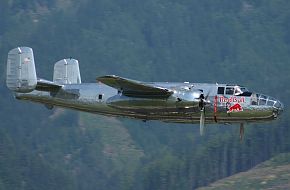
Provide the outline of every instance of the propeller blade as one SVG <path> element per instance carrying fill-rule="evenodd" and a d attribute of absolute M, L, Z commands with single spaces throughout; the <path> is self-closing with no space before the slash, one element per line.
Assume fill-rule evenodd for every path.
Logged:
<path fill-rule="evenodd" d="M 202 136 L 204 134 L 205 120 L 205 109 L 204 107 L 201 111 L 200 122 L 200 135 Z"/>
<path fill-rule="evenodd" d="M 205 120 L 205 106 L 207 99 L 209 95 L 209 92 L 206 96 L 205 98 L 203 93 L 202 95 L 201 93 L 199 100 L 200 98 L 199 105 L 201 114 L 200 117 L 200 135 L 202 136 L 204 134 Z"/>
<path fill-rule="evenodd" d="M 209 90 L 206 96 L 205 95 L 205 100 L 209 100 L 208 99 L 209 96 L 210 92 Z"/>

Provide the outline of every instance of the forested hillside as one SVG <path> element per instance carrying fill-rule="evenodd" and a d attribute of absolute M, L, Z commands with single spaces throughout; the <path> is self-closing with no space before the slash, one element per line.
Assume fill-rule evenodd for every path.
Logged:
<path fill-rule="evenodd" d="M 267 161 L 260 164 L 256 166 L 252 169 L 248 171 L 239 173 L 224 179 L 218 181 L 206 187 L 199 188 L 198 190 L 215 190 L 234 189 L 247 190 L 254 189 L 252 190 L 261 189 L 269 190 L 272 189 L 281 189 L 281 190 L 290 188 L 290 166 L 289 161 L 290 155 L 283 153 L 276 156 Z"/>
<path fill-rule="evenodd" d="M 197 1 L 150 0 L 142 1 L 124 0 L 120 1 L 114 0 L 0 0 L 0 7 L 0 106 L 0 190 L 29 189 L 138 189 L 142 190 L 157 189 L 194 189 L 230 175 L 249 169 L 279 153 L 290 152 L 289 107 L 290 88 L 288 84 L 290 80 L 290 0 L 229 0 L 213 1 L 209 0 Z M 280 99 L 285 105 L 286 109 L 281 119 L 273 122 L 246 126 L 245 138 L 243 142 L 239 141 L 239 126 L 229 125 L 216 125 L 208 126 L 205 136 L 199 137 L 199 125 L 169 124 L 103 117 L 95 115 L 59 109 L 47 110 L 44 106 L 15 100 L 5 85 L 6 62 L 8 50 L 18 46 L 28 46 L 33 48 L 35 56 L 37 75 L 52 80 L 53 64 L 61 58 L 71 57 L 79 59 L 82 81 L 95 82 L 97 75 L 114 74 L 143 81 L 176 81 L 240 83 L 255 91 L 264 93 Z"/>

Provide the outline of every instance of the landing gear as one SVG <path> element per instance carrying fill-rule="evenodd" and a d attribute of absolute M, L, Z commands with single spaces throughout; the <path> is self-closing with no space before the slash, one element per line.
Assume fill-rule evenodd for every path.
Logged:
<path fill-rule="evenodd" d="M 55 107 L 53 105 L 49 104 L 44 104 L 44 105 L 47 109 L 51 110 Z"/>
<path fill-rule="evenodd" d="M 240 123 L 240 141 L 242 142 L 243 141 L 244 133 L 244 123 Z"/>
<path fill-rule="evenodd" d="M 273 114 L 274 119 L 277 119 L 278 115 L 278 111 L 276 109 L 275 111 L 274 109 Z"/>

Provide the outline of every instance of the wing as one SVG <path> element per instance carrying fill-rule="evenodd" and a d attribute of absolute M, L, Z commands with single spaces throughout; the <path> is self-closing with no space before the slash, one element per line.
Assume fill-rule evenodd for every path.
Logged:
<path fill-rule="evenodd" d="M 148 98 L 168 98 L 173 92 L 172 90 L 165 88 L 142 82 L 134 80 L 128 79 L 113 75 L 108 75 L 106 76 L 98 77 L 97 80 L 107 85 L 117 89 L 122 92 L 125 96 L 133 97 Z"/>

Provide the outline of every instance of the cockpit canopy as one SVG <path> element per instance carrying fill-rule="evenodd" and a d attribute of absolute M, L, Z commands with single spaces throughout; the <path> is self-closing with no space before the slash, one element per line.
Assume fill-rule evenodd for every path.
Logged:
<path fill-rule="evenodd" d="M 255 94 L 255 92 L 252 96 L 251 100 L 251 104 L 254 105 L 260 105 L 258 106 L 264 105 L 276 107 L 276 108 L 283 107 L 283 105 L 277 100 L 276 99 L 266 95 L 260 94 Z"/>
<path fill-rule="evenodd" d="M 253 94 L 245 87 L 244 87 L 237 85 L 227 85 L 224 87 L 218 87 L 218 93 L 216 94 L 225 95 L 223 94 L 227 95 L 244 96 L 250 96 Z"/>
<path fill-rule="evenodd" d="M 280 108 L 283 107 L 282 103 L 275 99 L 269 96 L 261 94 L 253 93 L 251 92 L 245 87 L 237 85 L 228 85 L 224 86 L 218 86 L 217 94 L 220 95 L 225 95 L 244 96 L 251 97 L 251 105 L 255 105 L 264 106 L 262 105 L 268 106 L 272 106 L 276 108 Z"/>

